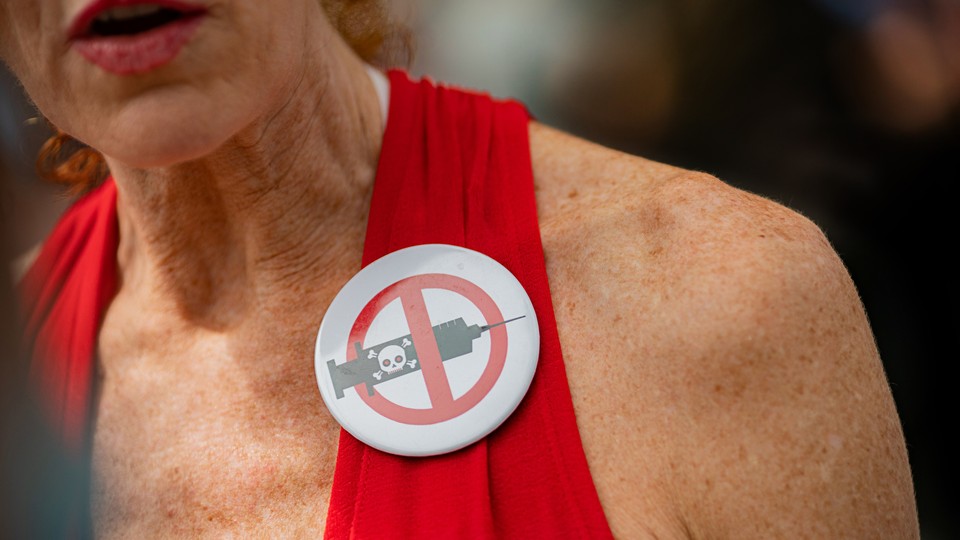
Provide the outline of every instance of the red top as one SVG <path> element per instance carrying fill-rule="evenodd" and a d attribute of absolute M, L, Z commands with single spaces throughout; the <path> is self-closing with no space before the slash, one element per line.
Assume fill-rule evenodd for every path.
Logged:
<path fill-rule="evenodd" d="M 46 241 L 40 254 L 18 286 L 24 313 L 26 350 L 31 359 L 30 376 L 38 385 L 51 422 L 60 433 L 69 452 L 75 455 L 82 454 L 90 432 L 87 428 L 90 422 L 96 347 L 99 328 L 106 310 L 118 290 L 116 257 L 119 235 L 116 214 L 116 188 L 111 179 L 101 186 L 78 201 L 68 209 Z"/>
<path fill-rule="evenodd" d="M 442 243 L 462 246 L 488 254 L 516 275 L 532 300 L 540 324 L 541 348 L 538 369 L 526 397 L 510 418 L 488 437 L 458 452 L 429 458 L 398 457 L 375 450 L 342 431 L 327 522 L 326 538 L 611 538 L 590 474 L 577 429 L 552 308 L 536 214 L 526 110 L 519 103 L 494 101 L 487 96 L 411 81 L 403 72 L 391 72 L 391 104 L 372 201 L 363 259 L 365 265 L 390 252 L 417 244 Z M 118 239 L 115 185 L 109 181 L 74 205 L 63 217 L 22 284 L 28 324 L 26 338 L 32 354 L 32 371 L 69 448 L 81 454 L 89 436 L 95 347 L 100 323 L 117 287 L 116 254 Z"/>

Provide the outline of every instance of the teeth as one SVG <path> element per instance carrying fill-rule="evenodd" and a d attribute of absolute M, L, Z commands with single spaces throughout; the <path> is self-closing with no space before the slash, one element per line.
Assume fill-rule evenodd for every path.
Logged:
<path fill-rule="evenodd" d="M 161 10 L 159 6 L 147 4 L 141 4 L 139 5 L 114 7 L 107 10 L 98 15 L 97 20 L 102 22 L 106 22 L 114 20 L 124 20 L 152 14 Z"/>

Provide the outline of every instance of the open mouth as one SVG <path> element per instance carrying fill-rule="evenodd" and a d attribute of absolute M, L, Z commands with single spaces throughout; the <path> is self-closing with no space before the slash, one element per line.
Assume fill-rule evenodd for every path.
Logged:
<path fill-rule="evenodd" d="M 68 31 L 69 46 L 88 61 L 111 73 L 119 75 L 133 75 L 144 74 L 173 61 L 191 39 L 207 14 L 206 8 L 178 0 L 95 0 L 74 19 Z"/>
<path fill-rule="evenodd" d="M 78 16 L 68 33 L 71 40 L 123 36 L 133 36 L 203 15 L 206 11 L 200 7 L 168 1 L 137 4 L 114 5 L 120 2 L 105 1 L 96 2 Z"/>
<path fill-rule="evenodd" d="M 148 5 L 120 7 L 107 10 L 91 22 L 89 35 L 94 36 L 105 36 L 132 35 L 148 31 L 181 19 L 184 15 L 182 12 L 172 9 Z"/>

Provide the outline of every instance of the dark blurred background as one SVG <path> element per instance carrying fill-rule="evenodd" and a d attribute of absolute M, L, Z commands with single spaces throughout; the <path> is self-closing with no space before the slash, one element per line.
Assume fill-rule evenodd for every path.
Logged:
<path fill-rule="evenodd" d="M 949 261 L 955 248 L 950 216 L 958 212 L 947 190 L 960 176 L 952 162 L 960 158 L 960 0 L 515 0 L 415 0 L 409 20 L 416 36 L 412 73 L 522 99 L 539 120 L 624 151 L 717 175 L 733 185 L 772 198 L 808 216 L 822 227 L 854 277 L 869 315 L 905 429 L 925 539 L 960 539 L 956 477 L 957 447 L 947 434 L 957 427 L 957 388 L 946 367 L 957 361 L 959 284 Z M 23 253 L 43 238 L 67 200 L 35 178 L 32 163 L 46 132 L 8 74 L 0 74 L 0 175 L 9 179 L 2 196 L 2 222 L 10 253 Z"/>

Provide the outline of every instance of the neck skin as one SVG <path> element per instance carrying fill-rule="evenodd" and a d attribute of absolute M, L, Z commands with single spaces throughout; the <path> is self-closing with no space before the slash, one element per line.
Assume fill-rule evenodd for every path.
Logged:
<path fill-rule="evenodd" d="M 368 209 L 384 126 L 376 92 L 363 64 L 337 37 L 329 39 L 322 54 L 305 55 L 302 76 L 276 108 L 237 134 L 214 153 L 196 161 L 158 169 L 135 169 L 107 159 L 119 190 L 118 207 L 121 240 L 118 257 L 122 287 L 194 327 L 228 332 L 257 315 L 290 317 L 302 309 L 318 310 L 316 302 L 329 302 L 333 294 L 359 267 Z"/>

